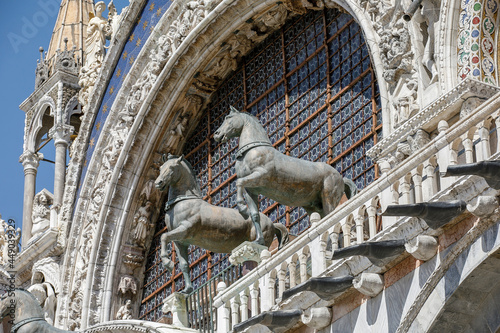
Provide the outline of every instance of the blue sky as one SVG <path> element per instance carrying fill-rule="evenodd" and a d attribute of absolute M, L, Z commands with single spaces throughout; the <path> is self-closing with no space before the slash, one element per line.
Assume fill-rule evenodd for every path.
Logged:
<path fill-rule="evenodd" d="M 0 86 L 0 96 L 2 103 L 0 114 L 2 127 L 0 149 L 0 213 L 3 219 L 13 218 L 19 227 L 22 223 L 22 213 L 24 178 L 23 167 L 18 161 L 23 149 L 24 113 L 18 107 L 34 90 L 36 62 L 40 55 L 38 50 L 40 46 L 47 50 L 58 12 L 60 0 L 25 0 L 21 1 L 0 1 L 0 28 L 1 36 L 0 71 L 1 75 Z M 45 188 L 53 193 L 53 165 L 46 162 L 41 162 L 37 177 L 37 192 Z M 53 144 L 50 143 L 44 151 L 46 159 L 54 160 L 53 151 Z M 118 11 L 128 4 L 129 0 L 114 0 Z"/>

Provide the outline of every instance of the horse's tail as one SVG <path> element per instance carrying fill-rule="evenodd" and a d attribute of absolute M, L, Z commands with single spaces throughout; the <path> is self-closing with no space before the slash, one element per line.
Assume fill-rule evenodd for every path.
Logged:
<path fill-rule="evenodd" d="M 273 223 L 274 230 L 279 242 L 278 249 L 280 249 L 289 242 L 289 234 L 287 228 L 282 224 L 278 222 L 277 223 Z"/>
<path fill-rule="evenodd" d="M 350 179 L 344 177 L 343 179 L 344 183 L 344 192 L 345 192 L 348 199 L 352 198 L 354 196 L 358 193 L 358 190 L 356 184 Z"/>

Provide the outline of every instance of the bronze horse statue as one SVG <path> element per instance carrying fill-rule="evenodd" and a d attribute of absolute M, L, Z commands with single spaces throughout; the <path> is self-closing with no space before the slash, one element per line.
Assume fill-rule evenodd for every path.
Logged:
<path fill-rule="evenodd" d="M 161 258 L 163 263 L 169 270 L 173 270 L 174 266 L 167 253 L 167 244 L 173 241 L 179 260 L 179 265 L 184 277 L 185 285 L 183 293 L 190 293 L 193 289 L 189 274 L 188 251 L 189 245 L 194 245 L 216 253 L 228 253 L 245 241 L 251 241 L 258 236 L 251 219 L 242 217 L 237 210 L 228 208 L 214 206 L 204 201 L 199 187 L 190 164 L 183 156 L 176 156 L 170 155 L 164 159 L 164 163 L 160 168 L 160 174 L 155 183 L 156 188 L 163 192 L 168 186 L 168 201 L 165 208 L 165 221 L 169 231 L 161 235 Z M 265 214 L 260 214 L 264 244 L 269 247 L 276 234 L 281 248 L 288 240 L 288 231 L 281 223 L 273 223 Z"/>
<path fill-rule="evenodd" d="M 44 312 L 39 304 L 38 300 L 28 291 L 21 289 L 14 289 L 16 290 L 6 292 L 2 297 L 0 301 L 0 316 L 2 319 L 9 316 L 11 317 L 11 325 L 12 323 L 11 333 L 56 333 L 71 332 L 56 328 L 49 324 L 44 318 Z"/>
<path fill-rule="evenodd" d="M 258 195 L 261 194 L 278 202 L 285 205 L 303 207 L 307 213 L 317 212 L 323 217 L 335 209 L 339 203 L 344 191 L 349 199 L 358 192 L 353 180 L 344 178 L 331 166 L 325 163 L 308 161 L 284 155 L 273 147 L 265 130 L 257 118 L 247 113 L 240 112 L 231 106 L 231 111 L 226 117 L 223 123 L 214 134 L 215 141 L 225 142 L 234 137 L 239 137 L 239 149 L 236 156 L 237 160 L 235 166 L 237 177 L 236 185 L 237 189 L 237 206 L 241 214 L 245 217 L 250 215 L 257 231 L 259 228 L 260 221 Z M 264 240 L 260 234 L 255 242 L 262 244 Z"/>

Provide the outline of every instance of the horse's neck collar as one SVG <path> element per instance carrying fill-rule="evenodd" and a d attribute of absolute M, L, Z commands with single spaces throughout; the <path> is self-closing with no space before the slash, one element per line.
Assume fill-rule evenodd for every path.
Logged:
<path fill-rule="evenodd" d="M 45 318 L 41 317 L 32 317 L 20 321 L 12 326 L 11 331 L 11 333 L 16 333 L 19 329 L 20 328 L 26 324 L 36 321 L 45 321 Z"/>
<path fill-rule="evenodd" d="M 238 149 L 236 156 L 236 158 L 242 157 L 245 153 L 253 148 L 261 146 L 267 146 L 272 147 L 272 145 L 270 142 L 264 141 L 255 141 L 253 142 L 252 142 L 245 144 Z"/>
<path fill-rule="evenodd" d="M 167 211 L 174 206 L 178 202 L 190 199 L 200 199 L 202 198 L 198 195 L 192 194 L 186 194 L 188 195 L 183 195 L 177 196 L 167 202 L 165 206 L 165 210 Z"/>

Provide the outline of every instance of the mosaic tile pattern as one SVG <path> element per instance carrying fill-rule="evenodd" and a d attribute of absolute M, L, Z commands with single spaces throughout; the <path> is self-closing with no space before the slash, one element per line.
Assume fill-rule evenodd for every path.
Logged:
<path fill-rule="evenodd" d="M 470 77 L 488 83 L 497 85 L 498 80 L 498 71 L 496 64 L 496 55 L 498 47 L 495 42 L 496 38 L 496 28 L 499 2 L 496 0 L 462 0 L 461 5 L 461 11 L 459 21 L 458 48 L 458 74 L 461 80 Z"/>

